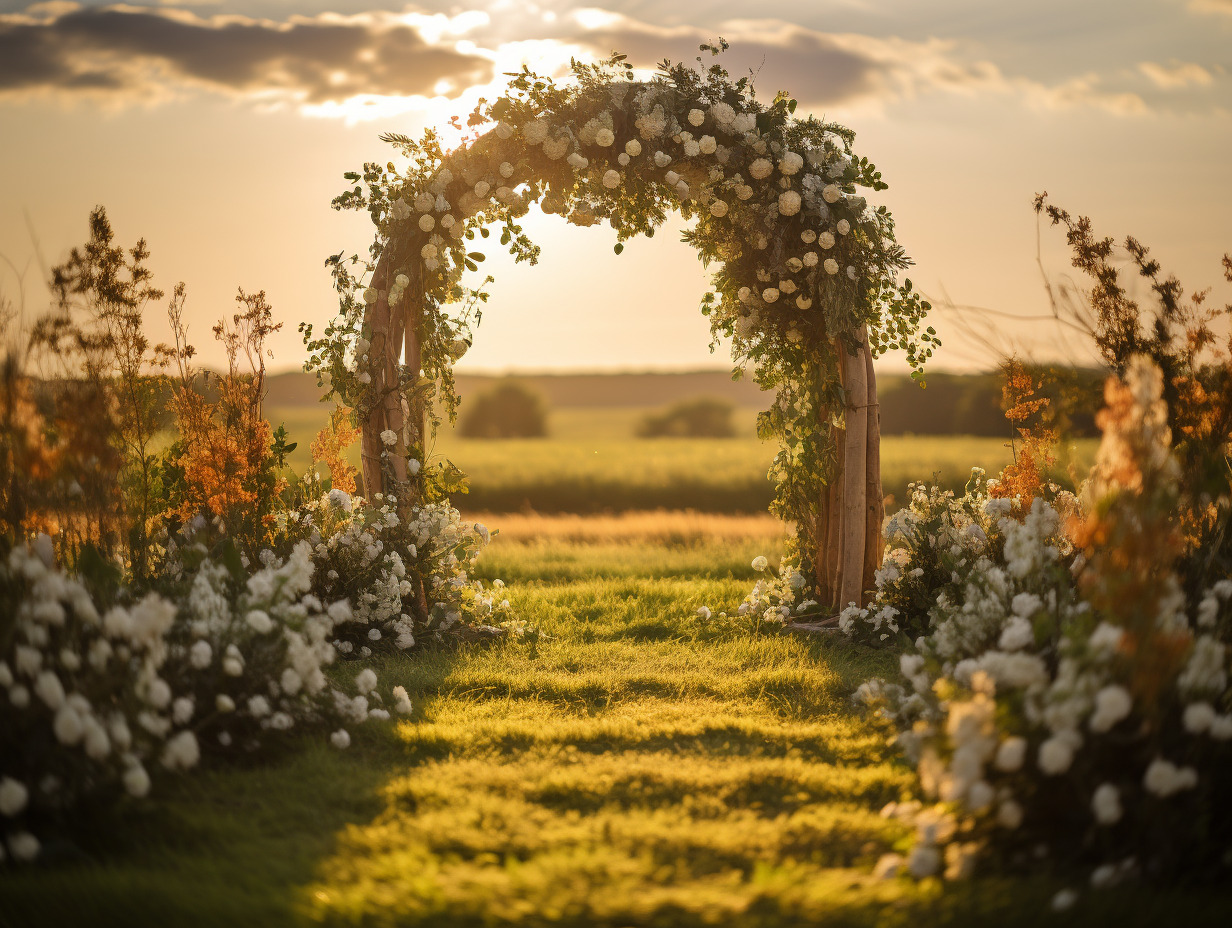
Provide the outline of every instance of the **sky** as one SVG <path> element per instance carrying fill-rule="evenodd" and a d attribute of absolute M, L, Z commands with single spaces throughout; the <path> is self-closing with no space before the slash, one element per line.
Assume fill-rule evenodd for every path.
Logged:
<path fill-rule="evenodd" d="M 838 0 L 650 3 L 638 0 L 411 5 L 284 0 L 111 5 L 0 0 L 0 289 L 30 315 L 48 304 L 44 271 L 86 238 L 89 210 L 104 204 L 122 243 L 146 237 L 160 284 L 187 283 L 190 334 L 205 364 L 222 363 L 209 326 L 232 311 L 236 288 L 265 291 L 285 329 L 273 339 L 273 369 L 297 368 L 304 359 L 297 323 L 325 324 L 337 306 L 323 260 L 336 252 L 363 252 L 372 238 L 367 216 L 332 211 L 344 172 L 391 155 L 378 136 L 386 130 L 415 135 L 500 94 L 505 74 L 526 63 L 541 73 L 565 74 L 570 57 L 597 58 L 619 49 L 646 70 L 664 58 L 693 60 L 699 43 L 722 37 L 732 44 L 725 63 L 734 75 L 752 70 L 761 99 L 787 89 L 806 111 L 848 124 L 891 187 L 879 197 L 896 213 L 899 239 L 917 263 L 910 277 L 937 304 L 938 368 L 983 370 L 1012 348 L 1042 359 L 1088 360 L 1089 349 L 1048 322 L 1044 280 L 1069 274 L 1063 235 L 1040 225 L 1030 204 L 1038 191 L 1117 238 L 1133 233 L 1190 287 L 1220 286 L 1219 258 L 1232 244 L 1232 0 L 930 0 Z M 675 224 L 615 255 L 611 228 L 579 229 L 534 213 L 525 224 L 544 256 L 534 268 L 489 251 L 492 299 L 461 370 L 691 369 L 729 366 L 726 348 L 710 353 L 708 324 L 697 308 L 708 278 Z M 156 340 L 167 334 L 157 311 L 148 325 Z"/>

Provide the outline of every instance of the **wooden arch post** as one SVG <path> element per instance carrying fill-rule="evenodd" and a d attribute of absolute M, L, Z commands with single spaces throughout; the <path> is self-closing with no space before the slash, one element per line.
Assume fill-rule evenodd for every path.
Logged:
<path fill-rule="evenodd" d="M 880 413 L 875 374 L 865 326 L 858 331 L 859 346 L 853 354 L 841 340 L 835 342 L 846 399 L 842 427 L 831 430 L 838 450 L 838 468 L 829 485 L 822 489 L 816 538 L 814 585 L 830 609 L 837 613 L 852 602 L 864 607 L 875 584 L 875 571 L 880 567 L 883 553 L 882 524 L 884 513 L 880 464 Z M 822 426 L 828 428 L 828 411 L 823 411 Z"/>
<path fill-rule="evenodd" d="M 426 412 L 417 396 L 408 403 L 401 388 L 402 367 L 413 381 L 422 373 L 422 353 L 418 323 L 422 312 L 422 291 L 417 280 L 412 280 L 399 306 L 390 306 L 388 295 L 394 260 L 390 246 L 381 253 L 370 284 L 379 297 L 365 309 L 364 330 L 370 333 L 369 359 L 374 400 L 362 424 L 361 459 L 365 495 L 371 497 L 375 492 L 392 493 L 400 489 L 399 497 L 407 507 L 418 500 L 413 481 L 408 483 L 406 453 L 409 445 L 417 443 L 422 447 L 426 440 Z M 391 465 L 388 470 L 382 467 L 384 444 L 380 434 L 391 429 L 399 438 L 388 459 Z"/>

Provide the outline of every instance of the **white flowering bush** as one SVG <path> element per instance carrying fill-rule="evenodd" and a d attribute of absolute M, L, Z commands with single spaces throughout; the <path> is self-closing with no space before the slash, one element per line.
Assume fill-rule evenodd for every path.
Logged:
<path fill-rule="evenodd" d="M 349 617 L 335 628 L 335 645 L 344 654 L 366 654 L 381 645 L 403 651 L 416 645 L 417 635 L 437 638 L 460 623 L 502 625 L 512 620 L 512 611 L 499 580 L 489 589 L 469 576 L 478 556 L 490 541 L 490 532 L 483 524 L 463 521 L 458 511 L 445 503 L 431 503 L 411 509 L 409 517 L 400 517 L 396 499 L 379 495 L 372 503 L 334 491 L 317 505 L 315 522 L 321 527 L 312 550 L 317 569 L 315 589 L 322 597 L 348 600 L 352 605 Z"/>
<path fill-rule="evenodd" d="M 15 547 L 0 568 L 0 831 L 14 860 L 29 860 L 38 854 L 39 843 L 33 832 L 80 801 L 123 794 L 143 797 L 150 789 L 150 771 L 162 766 L 176 768 L 192 766 L 199 756 L 194 735 L 183 729 L 164 670 L 169 653 L 167 637 L 176 618 L 176 605 L 153 593 L 129 605 L 100 610 L 85 585 L 55 568 L 50 541 L 45 535 L 34 548 Z"/>
<path fill-rule="evenodd" d="M 43 535 L 34 546 L 16 545 L 0 569 L 0 826 L 15 860 L 31 859 L 38 851 L 37 832 L 81 801 L 146 796 L 158 775 L 195 768 L 204 754 L 251 753 L 281 733 L 307 725 L 334 729 L 330 741 L 344 748 L 351 738 L 345 727 L 411 710 L 409 697 L 401 686 L 382 696 L 374 670 L 326 673 L 336 657 L 336 630 L 353 621 L 352 610 L 346 600 L 325 602 L 312 592 L 315 569 L 311 544 L 300 540 L 285 560 L 269 553 L 256 571 L 246 570 L 237 554 L 213 559 L 200 541 L 177 549 L 179 580 L 128 604 L 99 605 L 102 597 L 54 565 L 51 541 Z"/>
<path fill-rule="evenodd" d="M 1158 368 L 1141 359 L 1130 366 L 1124 383 L 1110 379 L 1101 450 L 1084 493 L 1083 512 L 1065 524 L 1057 508 L 1037 498 L 1021 521 L 1001 512 L 996 500 L 986 500 L 981 518 L 996 521 L 997 546 L 972 554 L 969 571 L 940 584 L 926 630 L 900 661 L 901 681 L 870 680 L 857 694 L 894 728 L 906 756 L 918 769 L 922 794 L 933 803 L 887 810 L 916 821 L 920 838 L 906 866 L 918 877 L 944 870 L 951 877 L 967 876 L 981 857 L 994 854 L 1011 863 L 1051 861 L 1064 873 L 1077 866 L 1093 886 L 1105 887 L 1135 876 L 1226 875 L 1232 843 L 1232 816 L 1224 799 L 1232 785 L 1232 691 L 1229 687 L 1232 580 L 1215 576 L 1186 590 L 1174 568 L 1184 544 L 1177 527 L 1177 478 Z"/>

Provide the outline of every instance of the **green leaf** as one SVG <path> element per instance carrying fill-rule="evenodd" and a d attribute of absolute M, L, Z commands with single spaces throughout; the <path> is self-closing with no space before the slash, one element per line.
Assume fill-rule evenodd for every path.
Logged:
<path fill-rule="evenodd" d="M 614 253 L 618 255 L 622 253 L 624 249 L 624 243 L 616 243 L 614 246 Z"/>

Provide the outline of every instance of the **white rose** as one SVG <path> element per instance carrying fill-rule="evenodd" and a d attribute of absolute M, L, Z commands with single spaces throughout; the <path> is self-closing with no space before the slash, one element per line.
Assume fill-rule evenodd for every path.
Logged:
<path fill-rule="evenodd" d="M 796 298 L 797 307 L 802 310 L 807 310 L 814 304 L 811 298 L 802 295 Z"/>
<path fill-rule="evenodd" d="M 779 169 L 785 175 L 791 176 L 799 172 L 803 166 L 804 162 L 802 157 L 798 154 L 794 152 L 789 151 L 784 153 L 779 163 Z"/>
<path fill-rule="evenodd" d="M 768 561 L 766 557 L 758 555 L 760 556 L 755 557 L 751 564 L 753 569 L 760 572 L 766 570 L 768 566 Z"/>
<path fill-rule="evenodd" d="M 775 288 L 771 287 L 769 288 L 765 288 L 762 292 L 762 298 L 767 303 L 774 303 L 779 299 L 780 291 Z"/>
<path fill-rule="evenodd" d="M 723 199 L 715 199 L 710 205 L 710 211 L 713 216 L 720 218 L 726 215 L 729 209 L 728 204 Z"/>
<path fill-rule="evenodd" d="M 839 267 L 838 262 L 832 258 L 827 258 L 824 262 L 823 266 L 826 273 L 833 275 L 837 274 Z"/>
<path fill-rule="evenodd" d="M 610 169 L 605 172 L 602 179 L 602 183 L 605 188 L 613 189 L 619 186 L 621 181 L 621 175 L 616 169 Z"/>
<path fill-rule="evenodd" d="M 750 176 L 759 180 L 769 176 L 773 169 L 772 163 L 767 158 L 758 158 L 751 163 L 749 167 Z"/>
<path fill-rule="evenodd" d="M 615 141 L 614 133 L 609 129 L 604 127 L 599 129 L 595 136 L 595 142 L 598 146 L 606 148 L 612 146 Z"/>
<path fill-rule="evenodd" d="M 705 117 L 705 113 L 700 109 L 695 108 L 690 110 L 687 119 L 691 126 L 698 127 L 704 123 Z"/>
<path fill-rule="evenodd" d="M 640 141 L 636 139 L 630 139 L 625 145 L 625 153 L 632 157 L 638 157 L 642 152 L 642 146 Z"/>
<path fill-rule="evenodd" d="M 801 204 L 801 199 L 799 194 L 794 190 L 787 190 L 780 194 L 778 198 L 778 206 L 780 215 L 785 216 L 792 216 L 799 212 Z"/>
<path fill-rule="evenodd" d="M 418 221 L 418 225 L 421 230 L 425 232 L 431 231 L 435 225 L 435 218 L 431 215 L 426 213 L 421 215 Z"/>
<path fill-rule="evenodd" d="M 818 237 L 818 243 L 822 248 L 827 250 L 833 247 L 836 241 L 832 232 L 827 230 L 820 233 Z"/>
<path fill-rule="evenodd" d="M 833 184 L 829 184 L 824 187 L 822 193 L 823 199 L 828 203 L 834 203 L 840 198 L 841 194 L 839 187 Z"/>

